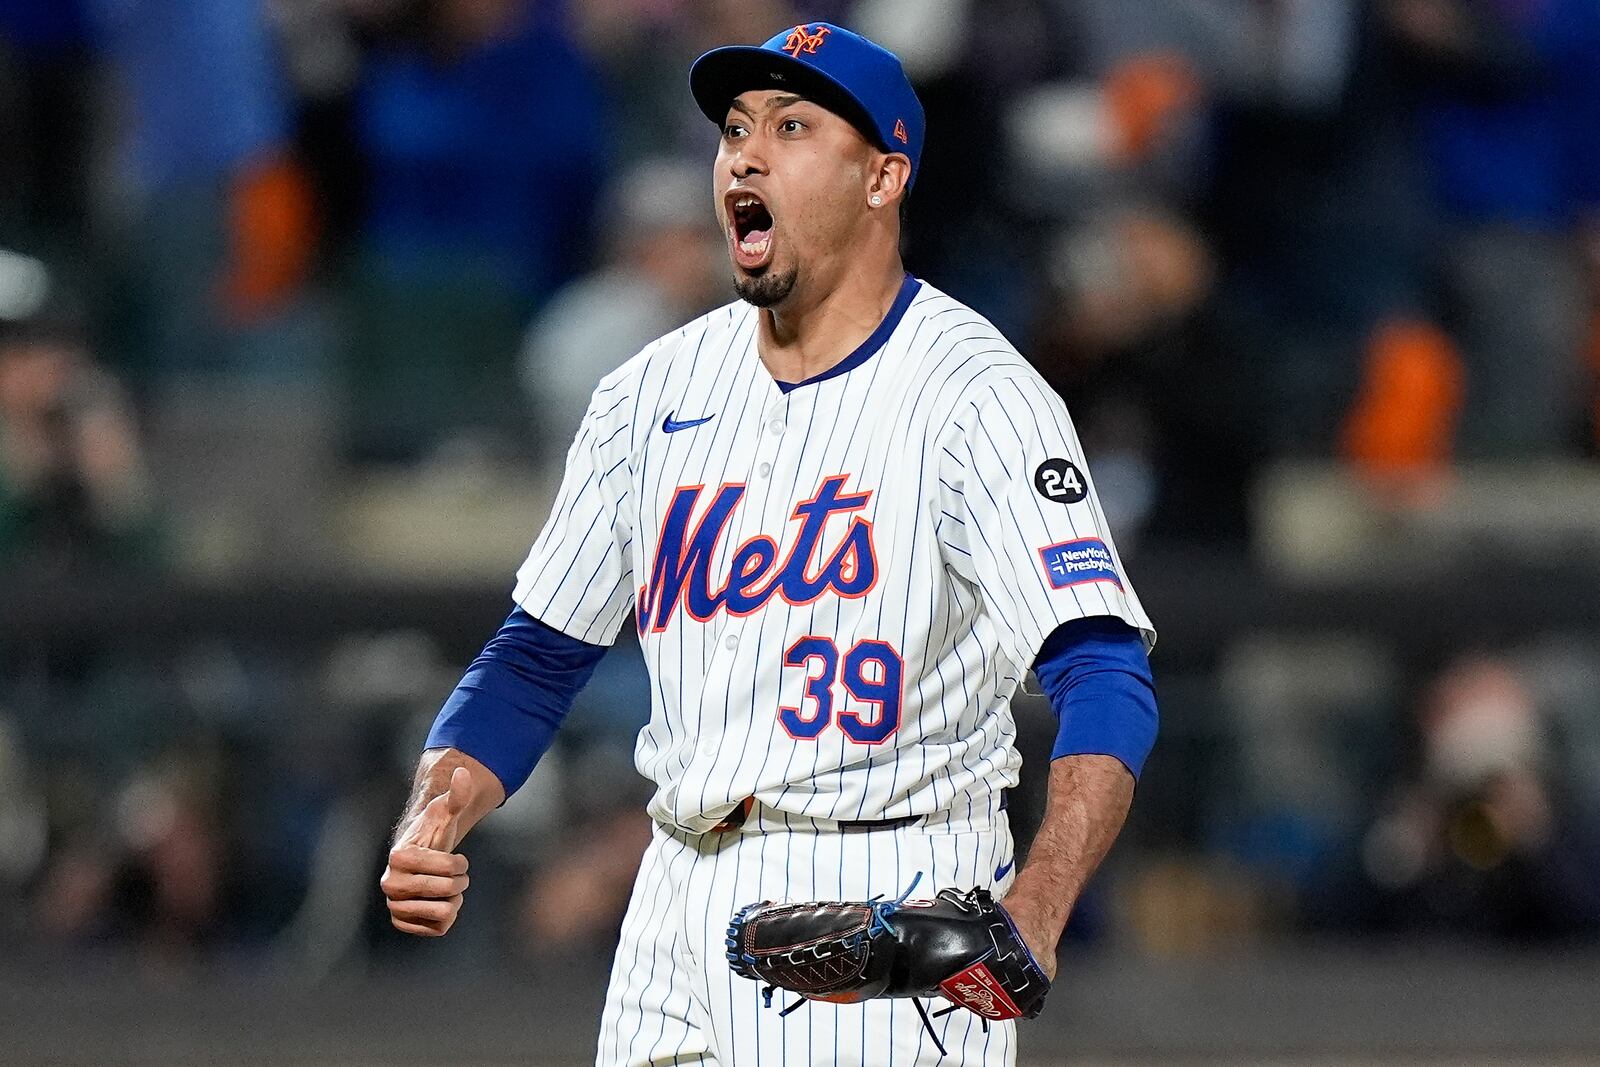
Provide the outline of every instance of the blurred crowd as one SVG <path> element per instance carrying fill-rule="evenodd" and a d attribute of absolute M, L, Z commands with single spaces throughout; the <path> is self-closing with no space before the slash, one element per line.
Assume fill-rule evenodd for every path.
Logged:
<path fill-rule="evenodd" d="M 928 110 L 930 136 L 905 235 L 909 269 L 991 317 L 1070 402 L 1124 550 L 1243 553 L 1252 538 L 1251 491 L 1266 466 L 1302 458 L 1340 465 L 1377 493 L 1418 487 L 1468 463 L 1587 463 L 1600 449 L 1600 2 L 1589 0 L 460 0 L 0 0 L 0 573 L 253 573 L 350 567 L 384 550 L 424 583 L 476 540 L 475 511 L 552 480 L 595 381 L 651 339 L 732 296 L 708 175 L 716 136 L 687 95 L 687 64 L 708 46 L 759 40 L 802 19 L 844 21 L 900 53 Z M 1600 742 L 1593 734 L 1593 652 L 1537 646 L 1398 663 L 1352 634 L 1308 647 L 1249 641 L 1226 651 L 1215 678 L 1167 696 L 1168 713 L 1214 731 L 1172 741 L 1166 803 L 1157 762 L 1140 839 L 1158 856 L 1105 907 L 1152 944 L 1183 948 L 1183 930 L 1257 927 L 1554 936 L 1600 931 Z M 253 940 L 330 961 L 355 945 L 384 947 L 367 877 L 418 732 L 460 669 L 423 635 L 390 633 L 285 661 L 200 637 L 156 662 L 106 643 L 4 651 L 0 709 L 0 874 L 32 903 L 13 922 L 63 944 L 121 937 L 173 949 Z M 616 653 L 550 764 L 485 837 L 506 874 L 473 890 L 531 945 L 605 940 L 643 832 L 628 737 L 646 711 L 637 660 Z M 506 541 L 526 545 L 537 518 L 518 513 Z M 603 798 L 561 784 L 609 782 Z"/>

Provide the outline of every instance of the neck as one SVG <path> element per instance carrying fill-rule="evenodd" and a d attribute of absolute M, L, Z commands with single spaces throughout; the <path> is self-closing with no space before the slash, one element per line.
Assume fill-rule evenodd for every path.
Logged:
<path fill-rule="evenodd" d="M 761 311 L 758 354 L 773 377 L 781 382 L 801 382 L 825 372 L 846 358 L 869 337 L 887 315 L 904 279 L 904 269 L 897 252 L 876 263 L 856 265 L 816 289 L 824 290 L 813 296 L 796 291 L 782 306 Z"/>

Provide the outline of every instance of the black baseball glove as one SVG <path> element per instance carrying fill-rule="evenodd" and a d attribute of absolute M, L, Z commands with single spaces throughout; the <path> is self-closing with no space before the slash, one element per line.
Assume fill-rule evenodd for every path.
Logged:
<path fill-rule="evenodd" d="M 768 1003 L 773 986 L 810 999 L 849 1004 L 880 997 L 913 998 L 926 1023 L 928 1017 L 919 998 L 943 995 L 955 1007 L 966 1007 L 986 1021 L 1036 1017 L 1041 1009 L 1050 984 L 1002 906 L 983 888 L 966 891 L 940 890 L 933 901 L 911 900 L 785 904 L 761 903 L 748 905 L 735 914 L 728 929 L 727 958 L 735 974 L 766 983 Z"/>

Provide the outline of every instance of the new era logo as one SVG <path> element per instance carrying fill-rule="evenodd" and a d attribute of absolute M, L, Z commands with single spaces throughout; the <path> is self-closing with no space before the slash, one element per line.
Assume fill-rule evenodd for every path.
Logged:
<path fill-rule="evenodd" d="M 908 144 L 908 134 L 905 126 L 903 120 L 897 118 L 893 131 L 893 136 L 899 141 L 904 144 Z"/>

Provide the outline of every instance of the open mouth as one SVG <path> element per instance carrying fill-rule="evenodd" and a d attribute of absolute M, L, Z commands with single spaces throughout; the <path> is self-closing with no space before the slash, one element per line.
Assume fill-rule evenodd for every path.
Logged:
<path fill-rule="evenodd" d="M 772 255 L 774 222 L 770 209 L 759 196 L 751 192 L 742 190 L 729 194 L 727 201 L 733 257 L 738 266 L 748 271 L 760 270 L 769 263 Z"/>

